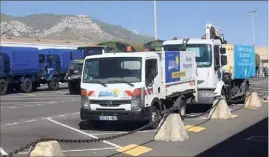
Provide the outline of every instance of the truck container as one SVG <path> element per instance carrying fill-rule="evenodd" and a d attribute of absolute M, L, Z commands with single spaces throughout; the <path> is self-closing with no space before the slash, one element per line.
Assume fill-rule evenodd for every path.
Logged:
<path fill-rule="evenodd" d="M 213 105 L 215 99 L 221 97 L 229 103 L 240 103 L 244 102 L 246 98 L 249 91 L 249 78 L 255 77 L 255 56 L 254 51 L 252 46 L 240 45 L 234 45 L 228 44 L 224 37 L 223 33 L 218 28 L 211 24 L 206 24 L 204 36 L 200 38 L 196 38 L 178 39 L 168 40 L 163 42 L 163 47 L 164 51 L 195 51 L 195 54 L 197 66 L 197 81 L 198 85 L 197 100 L 192 104 L 200 104 Z M 231 50 L 228 50 L 229 46 Z"/>
<path fill-rule="evenodd" d="M 224 70 L 225 70 L 231 74 L 231 78 L 234 79 L 247 79 L 255 77 L 256 70 L 256 66 L 255 61 L 256 63 L 256 58 L 255 51 L 253 46 L 244 45 L 232 44 L 226 44 L 222 45 L 226 48 L 227 61 L 227 65 L 223 66 Z"/>
<path fill-rule="evenodd" d="M 38 78 L 39 70 L 38 53 L 38 49 L 36 48 L 14 47 L 6 47 L 2 46 L 0 47 L 1 65 L 1 76 L 0 80 L 1 88 L 0 94 L 5 95 L 9 88 L 11 90 L 15 89 L 19 89 L 23 92 L 31 92 L 33 88 L 34 90 L 36 87 L 36 83 Z"/>
<path fill-rule="evenodd" d="M 196 76 L 196 66 L 194 52 L 178 51 L 162 52 L 134 52 L 131 54 L 125 52 L 121 53 L 106 53 L 99 55 L 87 56 L 84 61 L 81 80 L 81 105 L 80 115 L 82 120 L 95 121 L 114 121 L 153 122 L 162 117 L 161 111 L 175 106 L 179 107 L 177 111 L 184 119 L 186 106 L 191 100 L 195 98 L 195 91 L 197 91 Z M 151 126 L 153 130 L 158 127 L 157 123 Z"/>

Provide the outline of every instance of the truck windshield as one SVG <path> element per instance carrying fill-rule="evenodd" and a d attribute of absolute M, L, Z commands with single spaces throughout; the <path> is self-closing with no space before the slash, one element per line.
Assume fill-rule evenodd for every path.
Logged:
<path fill-rule="evenodd" d="M 186 49 L 187 47 L 186 51 L 193 51 L 195 52 L 197 67 L 210 67 L 212 63 L 212 50 L 211 45 L 207 44 L 187 44 Z M 164 47 L 164 51 L 179 51 L 182 45 L 166 45 L 162 47 Z"/>
<path fill-rule="evenodd" d="M 87 59 L 85 62 L 83 73 L 83 83 L 100 82 L 107 84 L 108 83 L 130 83 L 141 82 L 141 76 L 142 58 L 140 57 L 112 57 L 108 58 L 101 58 Z"/>
<path fill-rule="evenodd" d="M 82 73 L 83 63 L 79 63 L 76 62 L 72 63 L 70 65 L 70 73 L 72 74 L 76 74 L 80 75 Z"/>
<path fill-rule="evenodd" d="M 84 57 L 94 55 L 102 54 L 103 47 L 78 47 L 78 50 L 83 52 L 84 56 Z"/>

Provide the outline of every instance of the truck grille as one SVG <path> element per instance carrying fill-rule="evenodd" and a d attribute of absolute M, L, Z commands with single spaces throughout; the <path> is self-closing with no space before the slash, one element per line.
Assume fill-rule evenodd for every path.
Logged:
<path fill-rule="evenodd" d="M 131 100 L 96 100 L 90 100 L 90 103 L 93 104 L 98 104 L 103 107 L 116 107 L 122 104 L 131 104 Z M 110 101 L 113 103 L 111 105 L 111 103 L 109 104 Z"/>

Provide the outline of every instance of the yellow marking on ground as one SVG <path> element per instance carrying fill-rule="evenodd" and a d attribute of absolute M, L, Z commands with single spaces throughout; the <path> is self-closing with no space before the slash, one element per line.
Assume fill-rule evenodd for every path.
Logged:
<path fill-rule="evenodd" d="M 25 93 L 20 93 L 25 96 L 35 97 L 37 95 Z"/>
<path fill-rule="evenodd" d="M 116 151 L 120 152 L 133 156 L 138 156 L 142 154 L 146 153 L 152 150 L 151 148 L 145 147 L 143 146 L 139 146 L 135 144 L 132 144 L 128 145 L 124 147 L 117 149 Z"/>
<path fill-rule="evenodd" d="M 198 126 L 187 125 L 186 124 L 185 129 L 192 132 L 199 132 L 206 129 L 206 128 Z"/>
<path fill-rule="evenodd" d="M 232 115 L 232 118 L 235 118 L 239 115 Z"/>
<path fill-rule="evenodd" d="M 268 103 L 269 101 L 267 100 L 262 100 L 262 102 Z"/>
<path fill-rule="evenodd" d="M 255 110 L 257 108 L 253 107 L 245 107 L 252 110 Z"/>

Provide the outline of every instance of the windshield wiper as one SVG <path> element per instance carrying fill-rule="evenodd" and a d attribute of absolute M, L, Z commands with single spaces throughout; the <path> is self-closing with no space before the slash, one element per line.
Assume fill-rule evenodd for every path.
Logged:
<path fill-rule="evenodd" d="M 107 81 L 109 82 L 113 83 L 111 82 L 116 83 L 125 83 L 131 86 L 132 87 L 135 85 L 127 81 L 121 80 L 113 80 L 111 81 Z"/>
<path fill-rule="evenodd" d="M 106 87 L 108 86 L 104 83 L 98 80 L 90 80 L 92 81 L 87 81 L 87 83 L 97 83 L 103 85 L 105 87 Z"/>

